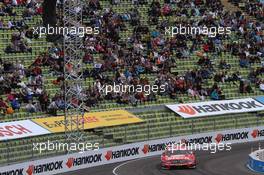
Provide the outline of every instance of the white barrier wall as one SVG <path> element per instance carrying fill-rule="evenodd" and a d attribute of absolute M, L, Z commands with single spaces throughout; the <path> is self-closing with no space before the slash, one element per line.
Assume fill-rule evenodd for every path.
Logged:
<path fill-rule="evenodd" d="M 0 167 L 0 175 L 29 175 L 36 174 L 45 175 L 61 173 L 86 168 L 107 164 L 140 158 L 156 155 L 160 155 L 165 149 L 165 144 L 170 143 L 178 143 L 183 140 L 184 140 L 190 143 L 238 143 L 256 141 L 260 140 L 264 140 L 264 126 L 262 127 L 258 127 L 241 129 L 237 129 L 222 131 L 198 134 L 162 139 L 123 145 L 122 146 L 112 147 L 100 149 L 97 151 L 90 151 L 82 153 L 77 153 L 61 156 L 21 163 L 8 166 Z"/>

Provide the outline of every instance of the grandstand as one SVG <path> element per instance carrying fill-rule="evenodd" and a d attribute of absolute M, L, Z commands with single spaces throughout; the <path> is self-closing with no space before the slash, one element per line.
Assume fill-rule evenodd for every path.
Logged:
<path fill-rule="evenodd" d="M 259 89 L 263 81 L 263 59 L 264 55 L 263 44 L 263 18 L 248 17 L 253 14 L 237 16 L 229 12 L 215 9 L 222 2 L 217 0 L 205 1 L 199 0 L 195 1 L 195 7 L 200 10 L 200 15 L 193 15 L 191 9 L 183 10 L 191 5 L 186 0 L 176 3 L 167 3 L 171 2 L 162 0 L 155 4 L 148 1 L 142 1 L 138 4 L 131 0 L 118 1 L 100 0 L 100 8 L 91 3 L 87 3 L 87 14 L 84 18 L 84 23 L 88 25 L 96 25 L 96 15 L 88 15 L 90 11 L 96 11 L 101 15 L 105 14 L 105 20 L 114 19 L 119 30 L 114 32 L 121 39 L 107 43 L 108 34 L 102 25 L 101 35 L 96 38 L 96 44 L 101 45 L 106 51 L 108 45 L 113 46 L 119 45 L 125 51 L 135 52 L 135 55 L 117 53 L 125 59 L 127 55 L 140 61 L 141 57 L 152 60 L 148 63 L 157 70 L 147 70 L 143 62 L 139 64 L 132 60 L 131 64 L 117 61 L 111 67 L 107 67 L 108 60 L 115 60 L 114 55 L 108 55 L 103 51 L 90 49 L 84 50 L 89 58 L 85 65 L 87 74 L 85 81 L 85 85 L 89 99 L 86 104 L 90 112 L 125 109 L 143 119 L 143 123 L 129 125 L 99 128 L 85 131 L 85 142 L 99 142 L 101 147 L 106 147 L 141 141 L 210 131 L 249 127 L 263 125 L 264 120 L 261 112 L 237 114 L 189 119 L 184 119 L 164 107 L 165 104 L 182 103 L 213 100 L 210 92 L 217 89 L 220 97 L 224 99 L 232 99 L 248 97 L 254 97 L 263 95 L 263 89 Z M 3 100 L 9 105 L 8 94 L 14 94 L 22 106 L 12 114 L 6 114 L 0 113 L 0 122 L 5 122 L 46 117 L 52 115 L 63 115 L 63 109 L 56 109 L 55 113 L 47 112 L 47 106 L 60 97 L 60 78 L 61 74 L 60 67 L 53 67 L 49 64 L 36 64 L 36 58 L 60 54 L 52 51 L 62 49 L 56 44 L 47 42 L 45 37 L 28 39 L 28 44 L 32 51 L 19 51 L 15 53 L 7 53 L 6 48 L 10 45 L 12 36 L 20 30 L 3 26 L 0 30 L 0 52 L 1 56 L 0 73 L 1 86 L 0 94 Z M 161 25 L 165 25 L 163 21 L 168 21 L 169 25 L 174 25 L 181 22 L 191 24 L 193 20 L 202 20 L 202 11 L 206 14 L 211 10 L 217 12 L 221 17 L 214 19 L 220 23 L 223 17 L 229 22 L 233 19 L 250 25 L 253 19 L 254 24 L 248 30 L 256 31 L 259 26 L 260 40 L 250 38 L 256 34 L 241 33 L 238 24 L 231 24 L 233 28 L 230 36 L 219 37 L 221 47 L 216 50 L 217 44 L 213 40 L 205 36 L 195 43 L 200 38 L 185 37 L 180 43 L 181 37 L 176 39 L 176 45 L 182 49 L 175 48 L 169 41 L 174 42 L 170 36 L 162 34 Z M 171 79 L 177 80 L 184 76 L 186 82 L 182 91 L 174 88 L 166 93 L 153 94 L 151 99 L 145 96 L 141 98 L 132 98 L 136 101 L 129 100 L 130 98 L 119 96 L 115 94 L 110 98 L 101 95 L 94 89 L 94 85 L 98 80 L 104 83 L 103 79 L 117 81 L 122 78 L 121 74 L 129 69 L 139 81 L 146 82 L 150 84 L 161 83 L 172 85 Z M 63 133 L 5 141 L 0 141 L 0 165 L 63 154 L 66 152 L 48 151 L 41 154 L 37 151 L 32 151 L 33 143 L 51 141 L 58 142 L 66 139 Z M 15 86 L 7 79 L 14 76 L 14 71 L 19 72 L 17 68 L 4 69 L 7 63 L 15 65 L 23 63 L 25 74 L 20 81 L 28 85 L 35 80 L 36 75 L 28 73 L 37 67 L 41 69 L 41 84 L 36 86 L 48 94 L 49 100 L 48 104 L 36 110 L 29 112 L 29 104 L 39 104 L 39 96 L 34 96 L 28 100 L 24 100 L 20 93 L 24 90 L 21 86 Z M 13 11 L 17 14 L 13 16 L 7 14 L 0 16 L 0 20 L 5 24 L 12 20 L 18 21 L 22 19 L 30 28 L 37 26 L 42 22 L 41 14 L 37 13 L 25 18 L 24 11 L 30 7 L 23 5 L 16 6 L 12 5 Z M 187 81 L 187 71 L 193 73 L 203 70 L 210 71 L 209 76 Z M 166 3 L 172 12 L 168 14 L 154 16 L 152 10 L 159 9 L 161 12 Z M 156 61 L 155 54 L 166 56 L 165 51 L 170 53 L 168 59 L 161 64 Z M 142 28 L 147 27 L 149 32 L 141 31 L 142 35 L 137 36 L 136 28 L 139 21 Z M 256 48 L 247 50 L 250 56 L 244 58 L 243 52 L 247 44 Z M 96 71 L 94 64 L 100 64 L 105 68 Z M 139 73 L 135 71 L 137 66 L 144 67 L 145 70 Z M 117 13 L 125 18 L 120 21 L 114 18 Z M 241 59 L 248 59 L 246 66 L 241 66 Z M 220 67 L 224 60 L 228 66 L 227 70 Z M 138 51 L 135 42 L 142 45 L 144 49 Z M 191 86 L 192 82 L 200 84 L 200 89 Z M 211 44 L 213 48 L 208 51 L 203 46 Z M 203 62 L 205 57 L 209 59 L 210 66 Z M 104 11 L 110 7 L 111 11 L 111 15 Z M 6 7 L 6 2 L 1 2 L 1 8 Z M 232 75 L 237 75 L 238 79 L 231 79 Z M 159 44 L 155 44 L 156 40 L 163 41 Z M 180 17 L 179 13 L 187 14 Z M 187 51 L 185 57 L 183 50 Z M 196 53 L 202 52 L 203 56 Z M 126 15 L 131 17 L 125 19 Z M 204 95 L 200 92 L 204 90 Z"/>

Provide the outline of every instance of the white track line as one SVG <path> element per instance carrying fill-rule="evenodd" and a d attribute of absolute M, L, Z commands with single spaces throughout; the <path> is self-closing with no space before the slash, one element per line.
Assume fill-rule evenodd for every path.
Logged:
<path fill-rule="evenodd" d="M 140 160 L 151 158 L 152 156 L 149 157 L 141 158 L 128 161 L 121 164 L 115 167 L 112 172 L 114 175 L 121 175 L 116 172 L 120 167 L 121 167 L 129 163 L 130 163 Z"/>
<path fill-rule="evenodd" d="M 148 157 L 142 158 L 138 158 L 133 160 L 127 161 L 115 167 L 112 172 L 114 175 L 120 175 L 122 174 L 118 174 L 116 171 L 121 167 L 128 164 L 129 163 L 130 163 L 140 160 L 148 159 L 154 157 L 158 156 L 157 155 L 153 155 Z M 197 159 L 199 156 L 196 156 Z"/>

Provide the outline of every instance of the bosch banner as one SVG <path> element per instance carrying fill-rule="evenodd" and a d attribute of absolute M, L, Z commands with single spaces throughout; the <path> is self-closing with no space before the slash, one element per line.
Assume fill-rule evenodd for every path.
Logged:
<path fill-rule="evenodd" d="M 18 121 L 10 122 L 0 123 L 0 141 L 14 139 L 26 137 L 41 135 L 47 134 L 51 133 L 49 131 L 42 127 L 29 120 L 21 120 L 23 121 Z"/>
<path fill-rule="evenodd" d="M 179 104 L 171 105 L 166 105 L 167 107 L 178 114 L 184 118 L 190 118 L 206 116 L 212 116 L 225 114 L 238 113 L 252 112 L 256 111 L 260 111 L 264 110 L 264 104 L 260 103 L 254 99 L 252 98 L 244 98 L 246 99 L 226 100 L 216 101 L 212 101 L 196 103 Z"/>

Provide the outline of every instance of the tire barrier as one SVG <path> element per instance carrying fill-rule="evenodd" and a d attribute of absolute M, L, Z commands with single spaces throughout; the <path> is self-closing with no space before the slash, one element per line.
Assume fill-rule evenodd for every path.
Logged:
<path fill-rule="evenodd" d="M 264 149 L 259 150 L 255 151 L 250 154 L 249 155 L 249 160 L 248 165 L 249 169 L 251 169 L 253 171 L 257 172 L 264 173 Z"/>

